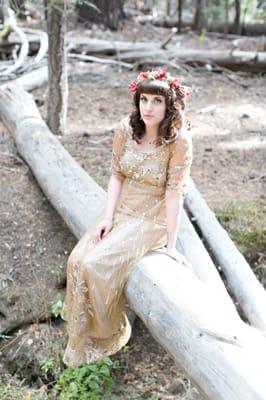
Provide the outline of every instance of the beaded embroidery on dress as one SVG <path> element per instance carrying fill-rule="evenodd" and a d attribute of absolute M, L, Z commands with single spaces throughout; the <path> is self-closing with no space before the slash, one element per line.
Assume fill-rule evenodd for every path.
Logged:
<path fill-rule="evenodd" d="M 64 363 L 69 366 L 76 366 L 86 363 L 92 363 L 105 356 L 114 354 L 122 348 L 129 340 L 131 333 L 131 327 L 126 315 L 125 308 L 126 303 L 123 289 L 131 270 L 142 258 L 149 251 L 164 247 L 167 239 L 165 201 L 165 190 L 177 190 L 181 195 L 185 195 L 192 161 L 192 141 L 189 133 L 181 133 L 175 141 L 169 144 L 164 144 L 151 150 L 141 150 L 136 147 L 132 137 L 128 117 L 121 122 L 120 127 L 115 133 L 113 140 L 111 167 L 111 173 L 125 176 L 121 193 L 114 216 L 113 228 L 102 240 L 94 246 L 91 241 L 91 233 L 104 215 L 100 215 L 95 222 L 87 231 L 74 248 L 69 257 L 67 265 L 67 288 L 63 311 L 63 317 L 67 322 L 68 340 L 63 359 Z"/>

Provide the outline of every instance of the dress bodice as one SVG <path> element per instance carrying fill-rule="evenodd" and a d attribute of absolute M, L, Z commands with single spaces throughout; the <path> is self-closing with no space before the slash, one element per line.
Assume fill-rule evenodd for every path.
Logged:
<path fill-rule="evenodd" d="M 132 130 L 128 123 L 128 119 L 124 119 L 121 123 L 119 128 L 116 132 L 114 136 L 111 168 L 113 173 L 122 175 L 133 181 L 170 190 L 177 190 L 184 194 L 186 193 L 187 183 L 189 173 L 192 160 L 192 142 L 189 133 L 181 132 L 173 143 L 163 144 L 153 149 L 149 150 L 140 149 L 136 147 L 136 143 L 132 137 Z"/>

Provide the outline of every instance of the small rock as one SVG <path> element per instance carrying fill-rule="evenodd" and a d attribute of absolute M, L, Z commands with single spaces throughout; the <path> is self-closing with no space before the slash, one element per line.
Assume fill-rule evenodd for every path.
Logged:
<path fill-rule="evenodd" d="M 174 395 L 183 394 L 185 391 L 186 390 L 184 382 L 180 379 L 175 379 L 172 383 L 168 385 L 167 390 L 170 393 Z"/>
<path fill-rule="evenodd" d="M 249 179 L 254 179 L 255 178 L 257 174 L 256 171 L 252 170 L 254 171 L 249 171 L 248 175 Z"/>

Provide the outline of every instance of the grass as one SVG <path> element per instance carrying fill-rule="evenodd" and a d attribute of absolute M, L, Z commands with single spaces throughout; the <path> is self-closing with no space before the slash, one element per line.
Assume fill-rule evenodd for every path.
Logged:
<path fill-rule="evenodd" d="M 259 253 L 266 254 L 266 206 L 262 202 L 256 201 L 242 202 L 244 201 L 235 201 L 220 208 L 213 209 L 218 219 L 228 232 L 233 241 L 235 242 L 241 252 L 248 257 Z"/>

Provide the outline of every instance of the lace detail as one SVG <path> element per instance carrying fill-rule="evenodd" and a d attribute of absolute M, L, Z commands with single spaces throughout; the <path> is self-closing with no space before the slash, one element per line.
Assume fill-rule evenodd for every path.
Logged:
<path fill-rule="evenodd" d="M 178 191 L 183 195 L 187 194 L 188 179 L 193 158 L 192 151 L 192 142 L 191 138 L 187 135 L 183 135 L 174 142 L 170 144 L 170 151 L 168 167 L 167 172 L 167 177 L 166 190 L 174 190 Z"/>
<path fill-rule="evenodd" d="M 179 191 L 182 195 L 186 195 L 188 179 L 192 162 L 192 140 L 188 133 L 181 132 L 177 139 L 172 144 L 164 144 L 153 149 L 149 150 L 137 149 L 135 143 L 131 136 L 131 129 L 125 127 L 127 123 L 124 119 L 120 129 L 115 133 L 113 143 L 112 163 L 111 168 L 113 173 L 119 174 L 130 179 L 138 182 L 160 187 L 164 187 L 168 190 L 174 190 Z"/>

